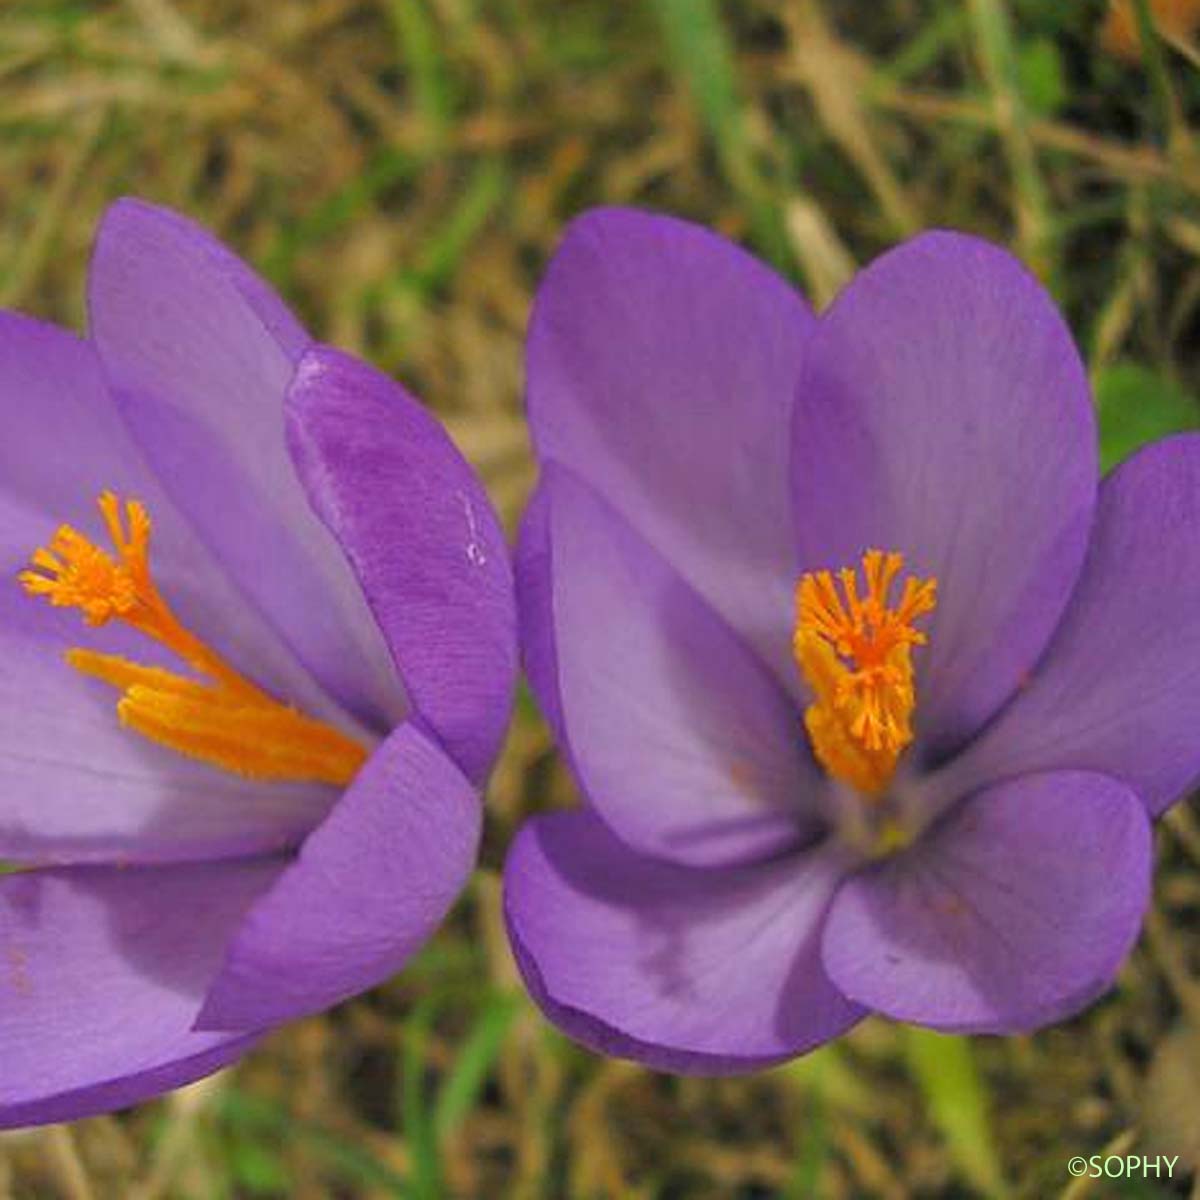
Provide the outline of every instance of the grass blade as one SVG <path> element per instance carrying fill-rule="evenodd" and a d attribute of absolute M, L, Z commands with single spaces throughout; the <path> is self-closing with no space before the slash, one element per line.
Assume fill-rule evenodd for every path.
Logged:
<path fill-rule="evenodd" d="M 780 207 L 775 203 L 756 163 L 752 147 L 746 133 L 731 47 L 715 0 L 653 0 L 673 64 L 692 95 L 729 184 L 750 215 L 755 239 L 764 255 L 781 269 L 791 264 L 791 253 Z"/>
<path fill-rule="evenodd" d="M 924 1096 L 931 1116 L 945 1139 L 948 1148 L 963 1174 L 984 1196 L 997 1197 L 1007 1194 L 991 1133 L 987 1092 L 976 1065 L 971 1043 L 967 1038 L 944 1035 L 916 1027 L 905 1029 L 905 1048 L 910 1071 Z"/>
<path fill-rule="evenodd" d="M 1093 380 L 1099 422 L 1102 470 L 1107 471 L 1144 445 L 1174 433 L 1187 431 L 1200 427 L 1200 406 L 1182 386 L 1170 377 L 1135 363 L 1116 363 L 1097 372 Z"/>
<path fill-rule="evenodd" d="M 511 1025 L 521 1006 L 521 997 L 513 993 L 496 993 L 488 1000 L 463 1044 L 439 1092 L 433 1114 L 434 1131 L 439 1141 L 450 1135 L 475 1105 Z"/>
<path fill-rule="evenodd" d="M 425 1093 L 425 1068 L 426 1048 L 441 997 L 435 994 L 427 997 L 414 1009 L 405 1026 L 403 1034 L 401 1103 L 402 1109 L 402 1127 L 411 1158 L 411 1193 L 415 1200 L 437 1200 L 441 1196 L 440 1181 L 440 1164 L 432 1120 Z"/>
<path fill-rule="evenodd" d="M 274 1138 L 302 1138 L 309 1150 L 329 1165 L 345 1182 L 378 1189 L 384 1195 L 406 1198 L 411 1195 L 403 1178 L 352 1142 L 344 1140 L 319 1124 L 298 1119 L 282 1107 L 256 1096 L 230 1089 L 221 1094 L 216 1105 L 216 1114 L 224 1121 L 245 1133 L 251 1131 Z"/>
<path fill-rule="evenodd" d="M 453 95 L 439 44 L 438 32 L 426 9 L 425 0 L 391 0 L 388 11 L 396 31 L 401 52 L 411 75 L 413 103 L 424 124 L 427 153 L 434 155 L 442 146 L 453 115 Z"/>

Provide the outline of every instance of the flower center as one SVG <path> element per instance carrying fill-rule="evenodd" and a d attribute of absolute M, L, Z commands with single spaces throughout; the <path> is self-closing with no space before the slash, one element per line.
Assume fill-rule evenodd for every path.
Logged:
<path fill-rule="evenodd" d="M 66 660 L 79 672 L 107 683 L 122 692 L 116 708 L 121 722 L 155 743 L 238 775 L 263 780 L 327 783 L 344 787 L 353 779 L 366 757 L 364 747 L 329 725 L 309 717 L 263 692 L 178 621 L 153 582 L 149 561 L 151 522 L 144 505 L 133 499 L 122 503 L 108 490 L 97 501 L 116 553 L 115 558 L 69 525 L 59 527 L 48 547 L 38 548 L 18 580 L 30 595 L 44 597 L 52 606 L 79 608 L 87 625 L 102 626 L 117 619 L 171 650 L 199 675 L 198 679 L 155 667 L 140 665 L 120 656 L 76 648 L 69 651 Z"/>
<path fill-rule="evenodd" d="M 913 622 L 936 607 L 936 580 L 906 579 L 896 606 L 889 606 L 889 593 L 903 565 L 903 555 L 868 549 L 861 561 L 867 595 L 860 597 L 855 569 L 845 568 L 837 572 L 840 594 L 831 571 L 803 574 L 796 588 L 797 617 L 793 643 L 797 665 L 816 696 L 803 717 L 815 756 L 828 773 L 869 796 L 877 797 L 887 789 L 901 754 L 913 739 L 911 719 L 915 704 L 911 648 L 926 643 L 926 635 L 914 628 Z"/>

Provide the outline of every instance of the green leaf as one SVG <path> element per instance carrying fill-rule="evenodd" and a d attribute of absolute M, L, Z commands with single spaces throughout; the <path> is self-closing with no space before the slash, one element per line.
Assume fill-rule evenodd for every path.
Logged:
<path fill-rule="evenodd" d="M 514 993 L 497 993 L 492 995 L 477 1018 L 438 1094 L 433 1117 L 434 1128 L 439 1141 L 449 1135 L 472 1109 L 483 1089 L 492 1066 L 499 1053 L 506 1035 L 521 1006 L 521 997 Z"/>
<path fill-rule="evenodd" d="M 823 1170 L 831 1152 L 830 1130 L 842 1119 L 867 1112 L 872 1104 L 871 1094 L 852 1064 L 848 1062 L 841 1046 L 837 1042 L 827 1044 L 776 1069 L 773 1073 L 798 1092 L 802 1106 L 802 1121 L 792 1172 L 783 1191 L 783 1200 L 802 1200 L 819 1194 Z"/>
<path fill-rule="evenodd" d="M 751 218 L 755 241 L 766 258 L 779 268 L 787 268 L 792 257 L 778 202 L 759 167 L 747 131 L 737 77 L 734 53 L 717 0 L 654 0 L 654 6 L 673 66 L 690 93 L 713 144 L 726 179 Z"/>
<path fill-rule="evenodd" d="M 924 1096 L 931 1117 L 944 1137 L 947 1147 L 962 1173 L 983 1194 L 990 1197 L 1004 1196 L 1006 1191 L 992 1136 L 986 1088 L 976 1066 L 971 1042 L 967 1038 L 944 1035 L 916 1027 L 907 1027 L 905 1031 L 905 1049 L 911 1074 Z"/>
<path fill-rule="evenodd" d="M 871 87 L 875 89 L 880 84 L 895 86 L 913 81 L 934 66 L 944 54 L 959 47 L 966 29 L 966 19 L 962 8 L 947 7 L 931 16 L 930 20 L 916 27 L 894 53 L 890 60 L 876 68 Z"/>
<path fill-rule="evenodd" d="M 242 1139 L 257 1137 L 303 1140 L 310 1154 L 347 1183 L 375 1189 L 379 1194 L 406 1199 L 410 1194 L 403 1179 L 356 1143 L 317 1123 L 297 1118 L 288 1110 L 275 1102 L 230 1088 L 218 1097 L 215 1111 L 227 1130 L 235 1130 Z"/>
<path fill-rule="evenodd" d="M 269 1145 L 238 1137 L 233 1143 L 230 1153 L 230 1162 L 234 1176 L 239 1184 L 253 1195 L 287 1195 L 291 1186 L 292 1180 L 276 1149 Z"/>
<path fill-rule="evenodd" d="M 430 1111 L 425 1092 L 425 1070 L 427 1045 L 442 997 L 435 992 L 419 1002 L 406 1022 L 403 1035 L 402 1072 L 402 1128 L 411 1158 L 411 1189 L 415 1200 L 437 1200 L 441 1193 L 441 1177 L 440 1162 Z"/>
<path fill-rule="evenodd" d="M 819 1091 L 810 1096 L 795 1164 L 784 1194 L 786 1200 L 803 1200 L 817 1194 L 822 1168 L 829 1154 L 828 1124 L 825 1101 Z"/>
<path fill-rule="evenodd" d="M 703 119 L 719 149 L 724 153 L 739 154 L 745 149 L 740 100 L 736 79 L 733 53 L 715 0 L 656 0 L 655 5 L 674 61 L 687 83 Z"/>
<path fill-rule="evenodd" d="M 871 1108 L 870 1090 L 863 1084 L 861 1077 L 847 1060 L 839 1043 L 828 1043 L 776 1069 L 781 1078 L 786 1078 L 807 1097 L 817 1097 L 836 1112 L 863 1114 Z"/>
<path fill-rule="evenodd" d="M 1200 410 L 1195 399 L 1176 381 L 1147 367 L 1133 363 L 1124 363 L 1101 369 L 1093 380 L 1098 412 L 1102 469 L 1106 471 L 1141 447 L 1170 434 L 1194 429 L 1200 426 Z"/>
<path fill-rule="evenodd" d="M 424 124 L 427 153 L 432 155 L 442 147 L 453 115 L 454 99 L 450 78 L 445 65 L 439 33 L 423 0 L 391 0 L 387 10 L 395 27 L 401 53 L 411 79 L 414 105 Z"/>
<path fill-rule="evenodd" d="M 540 707 L 531 690 L 522 679 L 517 686 L 515 704 L 516 713 L 520 719 L 533 722 L 540 722 L 542 719 Z"/>
<path fill-rule="evenodd" d="M 412 269 L 400 274 L 400 287 L 413 289 L 421 296 L 439 287 L 451 278 L 495 209 L 504 199 L 511 183 L 506 165 L 501 158 L 486 158 L 476 164 L 458 199 L 439 226 L 426 237 L 419 259 Z"/>
<path fill-rule="evenodd" d="M 1020 48 L 1017 63 L 1017 72 L 1021 92 L 1029 108 L 1034 112 L 1044 115 L 1053 115 L 1063 107 L 1068 95 L 1061 55 L 1055 43 L 1047 38 L 1039 38 L 1028 42 Z"/>
<path fill-rule="evenodd" d="M 280 286 L 286 283 L 295 258 L 302 249 L 321 242 L 348 225 L 383 192 L 415 174 L 421 161 L 409 152 L 385 146 L 350 181 L 294 222 L 281 224 L 276 235 L 276 243 L 267 256 L 264 270 Z"/>

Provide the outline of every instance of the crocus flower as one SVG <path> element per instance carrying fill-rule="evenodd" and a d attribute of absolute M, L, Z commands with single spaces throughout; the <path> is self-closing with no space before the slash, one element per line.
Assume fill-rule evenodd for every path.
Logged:
<path fill-rule="evenodd" d="M 864 269 L 819 319 L 776 275 L 721 239 L 674 219 L 610 210 L 579 219 L 550 266 L 537 301 L 528 346 L 528 409 L 542 471 L 516 556 L 526 669 L 586 799 L 582 809 L 532 819 L 511 848 L 504 885 L 510 935 L 527 985 L 550 1019 L 585 1045 L 667 1069 L 715 1073 L 749 1069 L 792 1057 L 842 1032 L 868 1012 L 949 1031 L 1025 1031 L 1076 1012 L 1108 987 L 1135 939 L 1148 896 L 1151 822 L 1200 774 L 1200 436 L 1179 436 L 1145 449 L 1098 485 L 1096 434 L 1086 375 L 1064 324 L 1039 284 L 1008 254 L 974 237 L 932 232 L 906 243 Z"/>
<path fill-rule="evenodd" d="M 435 928 L 473 868 L 481 817 L 478 792 L 505 726 L 515 658 L 515 621 L 505 544 L 481 485 L 434 420 L 394 382 L 348 356 L 313 342 L 271 290 L 229 252 L 183 218 L 136 201 L 121 201 L 105 214 L 89 272 L 90 339 L 18 315 L 0 314 L 0 536 L 7 582 L 0 590 L 0 859 L 21 868 L 0 878 L 0 1125 L 64 1120 L 128 1104 L 211 1071 L 238 1056 L 275 1024 L 334 1004 L 394 973 Z"/>

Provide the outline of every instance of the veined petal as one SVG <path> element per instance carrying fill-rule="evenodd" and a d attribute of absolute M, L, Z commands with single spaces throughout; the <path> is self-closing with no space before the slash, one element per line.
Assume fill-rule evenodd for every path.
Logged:
<path fill-rule="evenodd" d="M 796 575 L 788 494 L 788 428 L 800 363 L 814 319 L 803 301 L 783 280 L 736 246 L 688 222 L 631 210 L 607 209 L 586 214 L 571 225 L 541 284 L 531 321 L 527 353 L 529 421 L 540 460 L 564 464 L 605 498 L 761 656 L 785 688 L 799 693 L 790 655 L 791 591 Z"/>
<path fill-rule="evenodd" d="M 855 1001 L 894 1018 L 950 1031 L 1015 1034 L 1073 1015 L 1109 987 L 1136 938 L 1149 896 L 1152 850 L 1147 816 L 1137 796 L 1124 784 L 1101 775 L 1066 771 L 1018 778 L 972 796 L 910 849 L 845 881 L 833 902 L 823 936 L 823 963 L 835 985 Z"/>
<path fill-rule="evenodd" d="M 928 626 L 929 642 L 917 655 L 917 734 L 935 758 L 960 747 L 1009 697 L 1044 649 L 1067 603 L 1086 549 L 1098 475 L 1095 425 L 1086 375 L 1070 335 L 1048 294 L 1014 258 L 978 238 L 930 232 L 886 254 L 859 273 L 821 318 L 806 355 L 794 417 L 792 486 L 801 570 L 852 568 L 868 547 L 901 552 L 913 574 L 938 580 L 938 607 Z"/>
<path fill-rule="evenodd" d="M 248 1050 L 257 1036 L 192 1032 L 192 1023 L 230 934 L 247 907 L 271 883 L 279 864 L 243 862 L 157 868 L 80 868 L 22 873 L 0 878 L 0 1045 L 4 1045 L 4 1069 L 0 1077 L 0 1128 L 65 1121 L 132 1104 L 211 1072 Z"/>
<path fill-rule="evenodd" d="M 10 620 L 26 598 L 0 594 L 0 714 L 0 860 L 46 864 L 94 862 L 139 863 L 236 857 L 296 846 L 336 800 L 337 790 L 321 785 L 256 782 L 227 773 L 153 744 L 119 723 L 112 688 L 81 676 L 63 661 L 61 649 L 44 638 L 25 636 Z"/>
<path fill-rule="evenodd" d="M 84 646 L 156 665 L 180 666 L 153 643 L 116 624 L 91 630 L 74 611 L 56 610 L 21 590 L 16 575 L 63 521 L 89 531 L 100 522 L 94 506 L 98 493 L 112 487 L 143 500 L 154 521 L 153 556 L 156 578 L 183 621 L 264 687 L 320 719 L 345 723 L 344 715 L 257 612 L 246 603 L 165 496 L 137 452 L 111 402 L 92 348 L 63 330 L 11 314 L 0 314 L 0 410 L 6 425 L 0 448 L 0 773 L 0 859 L 43 862 L 197 859 L 244 854 L 294 844 L 319 820 L 337 795 L 330 787 L 254 784 L 164 751 L 119 725 L 113 691 L 78 674 L 62 657 L 69 647 Z"/>
<path fill-rule="evenodd" d="M 126 199 L 109 208 L 99 232 L 89 280 L 90 330 L 119 404 L 136 441 L 163 486 L 247 599 L 273 623 L 308 669 L 350 713 L 380 734 L 402 719 L 407 707 L 379 630 L 339 547 L 312 511 L 285 447 L 283 399 L 308 338 L 268 286 L 204 231 L 172 212 Z"/>
<path fill-rule="evenodd" d="M 834 989 L 819 962 L 820 928 L 842 868 L 835 854 L 822 847 L 752 867 L 700 871 L 634 854 L 587 811 L 538 817 L 525 825 L 510 850 L 505 870 L 505 912 L 516 957 L 528 988 L 550 1020 L 591 1049 L 680 1073 L 723 1074 L 756 1069 L 798 1055 L 841 1033 L 864 1014 Z"/>
<path fill-rule="evenodd" d="M 821 778 L 804 748 L 800 713 L 754 653 L 707 603 L 608 505 L 562 467 L 549 466 L 544 473 L 552 554 L 552 633 L 556 645 L 558 699 L 549 691 L 548 710 L 561 706 L 561 721 L 582 789 L 597 812 L 627 844 L 640 852 L 698 866 L 746 862 L 794 848 L 819 831 Z M 535 684 L 551 690 L 554 683 L 536 679 Z M 534 647 L 544 633 L 533 630 Z"/>
<path fill-rule="evenodd" d="M 551 511 L 552 489 L 544 477 L 536 487 L 522 516 L 514 558 L 522 664 L 532 690 L 563 754 L 569 756 L 559 694 L 559 672 L 553 599 L 554 577 Z"/>
<path fill-rule="evenodd" d="M 411 724 L 400 727 L 375 753 L 327 819 L 305 842 L 298 857 L 248 913 L 207 996 L 197 1028 L 250 1030 L 322 1010 L 393 975 L 434 931 L 467 881 L 476 859 L 482 815 L 478 794 L 444 752 Z"/>
<path fill-rule="evenodd" d="M 498 520 L 481 483 L 436 420 L 391 379 L 331 347 L 313 347 L 301 359 L 286 401 L 288 443 L 312 506 L 341 544 L 384 634 L 412 702 L 468 776 L 479 784 L 485 777 L 507 727 L 516 667 L 515 601 L 508 552 Z"/>
<path fill-rule="evenodd" d="M 1200 780 L 1200 486 L 1200 435 L 1180 435 L 1150 446 L 1121 465 L 1103 482 L 1089 555 L 1080 582 L 1054 641 L 1013 702 L 973 745 L 929 782 L 940 792 L 960 791 L 1026 771 L 1071 768 L 1101 771 L 1123 780 L 1141 795 L 1153 816 L 1162 812 Z"/>

